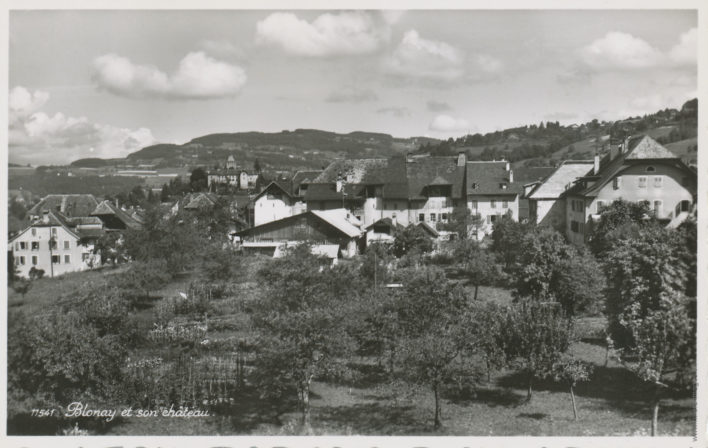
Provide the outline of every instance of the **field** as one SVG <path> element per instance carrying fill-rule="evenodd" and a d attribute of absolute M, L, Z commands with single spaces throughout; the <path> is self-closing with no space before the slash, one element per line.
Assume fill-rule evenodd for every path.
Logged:
<path fill-rule="evenodd" d="M 442 416 L 443 428 L 436 431 L 433 427 L 433 396 L 431 391 L 389 382 L 382 368 L 371 359 L 359 358 L 351 360 L 354 374 L 346 380 L 316 382 L 313 387 L 312 410 L 313 432 L 319 435 L 449 435 L 508 436 L 516 435 L 560 436 L 648 435 L 650 425 L 650 406 L 646 387 L 612 358 L 607 359 L 604 343 L 600 337 L 604 324 L 603 318 L 585 318 L 578 326 L 583 339 L 572 347 L 572 352 L 579 358 L 595 365 L 591 381 L 577 385 L 576 394 L 580 419 L 574 422 L 569 393 L 562 385 L 549 381 L 537 383 L 533 400 L 527 404 L 524 380 L 512 370 L 494 371 L 488 381 L 486 375 L 478 384 L 461 384 L 443 393 Z M 98 432 L 108 435 L 192 435 L 221 434 L 295 435 L 299 416 L 295 400 L 274 402 L 263 399 L 247 384 L 235 394 L 234 403 L 218 414 L 210 417 L 185 420 L 158 417 L 154 419 L 118 419 Z M 267 259 L 256 256 L 226 298 L 212 300 L 209 328 L 206 338 L 213 344 L 235 339 L 240 340 L 249 337 L 249 322 L 243 310 L 249 302 L 258 298 L 257 285 L 251 281 L 253 274 Z M 36 314 L 72 300 L 72 292 L 85 281 L 96 281 L 120 271 L 118 269 L 69 274 L 58 278 L 37 280 L 24 298 L 9 290 L 10 319 L 16 313 Z M 665 398 L 662 402 L 659 424 L 660 434 L 691 436 L 694 432 L 695 404 L 689 393 Z M 165 303 L 187 289 L 191 278 L 187 274 L 154 294 L 155 298 L 134 312 L 132 318 L 139 332 L 146 334 L 153 328 Z M 145 344 L 132 350 L 131 359 L 139 359 L 168 353 L 173 349 L 154 344 Z M 510 292 L 502 288 L 481 287 L 479 299 L 507 303 L 511 300 Z"/>

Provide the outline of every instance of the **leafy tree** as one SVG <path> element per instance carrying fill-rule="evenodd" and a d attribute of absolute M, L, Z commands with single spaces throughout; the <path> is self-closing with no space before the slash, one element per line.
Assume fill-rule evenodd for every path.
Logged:
<path fill-rule="evenodd" d="M 254 162 L 253 168 L 256 173 L 260 174 L 262 170 L 262 168 L 260 162 L 258 158 L 256 158 Z"/>
<path fill-rule="evenodd" d="M 500 277 L 500 271 L 497 266 L 495 257 L 485 249 L 484 250 L 476 240 L 460 240 L 454 244 L 453 255 L 459 266 L 459 273 L 466 277 L 475 288 L 474 293 L 474 300 L 476 301 L 478 297 L 479 286 L 491 284 L 496 279 Z"/>
<path fill-rule="evenodd" d="M 32 285 L 30 281 L 25 279 L 20 279 L 12 282 L 12 287 L 15 292 L 22 295 L 21 296 L 23 299 L 28 291 L 30 290 Z"/>
<path fill-rule="evenodd" d="M 208 183 L 208 176 L 206 171 L 201 167 L 197 167 L 191 171 L 190 176 L 190 184 L 193 191 L 203 191 L 207 189 Z"/>
<path fill-rule="evenodd" d="M 632 334 L 622 322 L 625 311 L 636 305 L 645 311 L 656 309 L 665 295 L 685 290 L 687 269 L 682 256 L 684 247 L 680 232 L 656 226 L 645 226 L 638 233 L 615 240 L 613 248 L 605 253 L 603 260 L 608 282 L 605 292 L 609 334 L 617 348 L 633 345 Z"/>
<path fill-rule="evenodd" d="M 620 199 L 613 202 L 601 213 L 601 217 L 598 223 L 594 225 L 589 237 L 588 245 L 592 251 L 596 256 L 600 256 L 606 251 L 612 248 L 614 240 L 618 238 L 622 238 L 623 234 L 633 233 L 636 229 L 636 226 L 642 226 L 655 222 L 651 212 L 647 203 L 641 202 L 629 202 Z"/>
<path fill-rule="evenodd" d="M 460 206 L 456 206 L 450 214 L 447 222 L 439 223 L 438 228 L 441 230 L 451 231 L 456 233 L 460 239 L 467 239 L 470 233 L 469 229 L 471 224 L 472 216 L 470 209 L 465 205 Z"/>
<path fill-rule="evenodd" d="M 549 227 L 541 226 L 523 236 L 520 243 L 516 248 L 518 264 L 514 269 L 514 275 L 516 276 L 515 293 L 518 297 L 530 297 L 540 300 L 550 300 L 553 294 L 552 283 L 554 272 L 559 265 L 575 255 L 575 249 L 567 243 L 563 235 Z"/>
<path fill-rule="evenodd" d="M 130 268 L 117 279 L 119 284 L 135 288 L 143 292 L 143 297 L 149 298 L 151 293 L 161 288 L 167 284 L 171 278 L 167 268 L 167 261 L 158 259 L 151 259 L 146 261 L 135 261 L 131 263 Z"/>
<path fill-rule="evenodd" d="M 451 284 L 439 268 L 426 267 L 418 270 L 408 270 L 402 273 L 404 289 L 399 302 L 398 316 L 401 335 L 398 343 L 400 354 L 401 374 L 411 383 L 430 387 L 433 393 L 435 402 L 434 425 L 438 429 L 441 425 L 441 403 L 440 394 L 444 385 L 455 378 L 469 373 L 470 369 L 460 368 L 459 362 L 461 353 L 470 342 L 466 337 L 468 327 L 463 318 L 467 313 L 467 302 L 462 292 Z"/>
<path fill-rule="evenodd" d="M 651 436 L 658 435 L 658 416 L 662 392 L 670 387 L 667 379 L 672 378 L 691 384 L 693 379 L 691 373 L 695 371 L 695 345 L 694 336 L 696 331 L 695 320 L 690 318 L 689 301 L 679 291 L 662 295 L 652 309 L 643 309 L 642 303 L 634 303 L 627 308 L 620 323 L 631 336 L 632 344 L 624 347 L 621 352 L 628 355 L 631 360 L 625 363 L 643 380 L 653 385 Z"/>
<path fill-rule="evenodd" d="M 508 351 L 507 355 L 509 359 L 515 359 L 520 370 L 527 376 L 527 402 L 532 399 L 533 380 L 548 376 L 552 373 L 553 367 L 569 348 L 573 338 L 572 323 L 555 304 L 526 299 L 520 301 L 508 308 L 504 326 L 507 341 L 505 345 Z"/>
<path fill-rule="evenodd" d="M 593 365 L 576 359 L 569 355 L 565 355 L 553 366 L 552 375 L 556 381 L 562 381 L 568 385 L 572 404 L 574 419 L 577 421 L 579 417 L 575 398 L 574 389 L 578 382 L 588 381 L 593 369 Z"/>
<path fill-rule="evenodd" d="M 520 252 L 521 241 L 531 228 L 529 224 L 521 223 L 517 222 L 507 215 L 503 215 L 502 217 L 496 220 L 493 226 L 492 237 L 492 249 L 504 265 L 506 269 L 512 268 L 515 263 Z"/>
<path fill-rule="evenodd" d="M 388 283 L 390 275 L 388 265 L 392 262 L 393 258 L 390 245 L 383 243 L 374 243 L 368 245 L 364 254 L 359 272 L 361 276 L 372 281 L 375 288 L 379 285 Z"/>
<path fill-rule="evenodd" d="M 423 229 L 416 225 L 409 225 L 409 226 L 400 231 L 396 232 L 394 241 L 392 247 L 393 254 L 397 257 L 401 257 L 404 255 L 417 255 L 432 251 L 433 245 L 431 238 L 426 233 Z"/>
<path fill-rule="evenodd" d="M 474 341 L 476 351 L 482 355 L 484 359 L 487 378 L 487 382 L 491 382 L 491 370 L 503 367 L 507 362 L 507 354 L 511 350 L 506 346 L 509 340 L 506 336 L 505 321 L 506 317 L 505 310 L 498 305 L 492 302 L 479 302 L 474 304 L 469 322 L 469 327 L 473 333 L 470 339 Z"/>
<path fill-rule="evenodd" d="M 682 259 L 686 267 L 686 281 L 685 294 L 690 297 L 696 297 L 697 279 L 697 222 L 693 219 L 686 219 L 677 229 L 680 233 L 684 242 L 683 247 L 679 249 L 679 255 Z"/>
<path fill-rule="evenodd" d="M 119 262 L 123 262 L 127 260 L 127 257 L 123 243 L 123 238 L 121 233 L 115 232 L 106 232 L 95 242 L 92 253 L 100 255 L 101 264 L 105 264 L 109 262 L 114 265 Z"/>
<path fill-rule="evenodd" d="M 258 335 L 256 369 L 258 385 L 264 393 L 281 397 L 295 391 L 300 406 L 303 431 L 310 432 L 310 398 L 312 382 L 325 376 L 332 376 L 344 371 L 343 355 L 353 349 L 347 326 L 342 324 L 354 300 L 349 300 L 350 292 L 358 290 L 352 283 L 355 277 L 346 267 L 331 269 L 321 269 L 327 261 L 311 255 L 309 246 L 301 245 L 290 251 L 284 258 L 274 260 L 258 273 L 259 285 L 264 291 L 262 298 L 253 305 L 251 318 Z"/>
<path fill-rule="evenodd" d="M 559 302 L 566 315 L 571 316 L 577 316 L 581 314 L 597 315 L 602 311 L 604 298 L 604 291 L 606 280 L 601 266 L 590 253 L 571 251 L 570 257 L 554 265 L 549 288 L 549 292 L 555 300 Z"/>

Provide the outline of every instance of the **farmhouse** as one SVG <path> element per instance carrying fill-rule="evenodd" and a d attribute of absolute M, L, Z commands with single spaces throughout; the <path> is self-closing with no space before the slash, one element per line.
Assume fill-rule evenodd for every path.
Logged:
<path fill-rule="evenodd" d="M 83 217 L 90 216 L 91 212 L 94 211 L 99 204 L 96 198 L 91 194 L 51 194 L 46 196 L 30 209 L 27 213 L 31 221 L 36 220 L 42 217 L 44 211 L 58 212 L 67 217 Z"/>
<path fill-rule="evenodd" d="M 476 236 L 478 239 L 491 232 L 495 221 L 504 215 L 508 215 L 515 220 L 519 221 L 519 199 L 523 192 L 523 186 L 519 183 L 514 181 L 513 173 L 508 162 L 502 161 L 483 162 L 475 161 L 467 163 L 466 182 L 466 202 L 471 214 L 480 216 L 483 223 Z"/>
<path fill-rule="evenodd" d="M 280 246 L 302 242 L 307 242 L 319 245 L 336 245 L 339 249 L 339 253 L 344 257 L 352 257 L 359 252 L 363 234 L 360 221 L 355 218 L 348 210 L 342 209 L 323 210 L 313 210 L 266 223 L 235 233 L 241 240 L 243 249 L 271 254 Z"/>
<path fill-rule="evenodd" d="M 52 277 L 70 272 L 81 271 L 96 267 L 100 262 L 100 256 L 93 253 L 94 244 L 103 234 L 101 222 L 98 218 L 68 218 L 59 212 L 44 210 L 41 218 L 36 220 L 16 236 L 11 239 L 8 246 L 12 254 L 17 274 L 22 277 L 29 277 L 32 269 L 44 271 L 44 275 Z"/>

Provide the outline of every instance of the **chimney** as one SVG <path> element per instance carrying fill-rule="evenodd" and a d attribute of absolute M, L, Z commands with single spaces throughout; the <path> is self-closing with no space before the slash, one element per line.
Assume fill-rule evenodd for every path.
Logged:
<path fill-rule="evenodd" d="M 510 171 L 510 163 L 508 162 L 506 162 L 505 169 L 506 171 Z"/>
<path fill-rule="evenodd" d="M 336 192 L 341 192 L 343 182 L 341 172 L 339 172 L 337 176 L 336 183 Z"/>
<path fill-rule="evenodd" d="M 513 174 L 513 170 L 509 170 L 509 183 L 513 183 L 514 181 Z"/>
<path fill-rule="evenodd" d="M 457 166 L 460 167 L 464 167 L 466 163 L 466 153 L 463 151 L 459 151 L 461 152 L 458 152 Z"/>
<path fill-rule="evenodd" d="M 119 205 L 119 201 L 117 197 L 115 199 L 115 204 L 116 208 L 120 208 Z"/>
<path fill-rule="evenodd" d="M 598 154 L 595 154 L 594 159 L 594 165 L 593 174 L 596 175 L 599 173 L 600 167 L 600 158 Z"/>
<path fill-rule="evenodd" d="M 64 214 L 66 214 L 67 202 L 67 197 L 66 195 L 62 197 L 62 199 L 60 208 L 60 212 Z"/>
<path fill-rule="evenodd" d="M 393 229 L 397 228 L 397 218 L 396 213 L 393 213 L 392 216 L 392 226 L 395 228 Z"/>
<path fill-rule="evenodd" d="M 48 210 L 44 210 L 43 213 L 42 221 L 44 224 L 48 224 L 49 222 L 49 212 Z"/>

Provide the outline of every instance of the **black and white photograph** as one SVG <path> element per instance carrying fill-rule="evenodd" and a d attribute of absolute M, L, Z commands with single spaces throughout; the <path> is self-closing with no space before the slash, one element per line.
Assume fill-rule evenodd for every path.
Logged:
<path fill-rule="evenodd" d="M 702 446 L 706 439 L 704 390 L 705 301 L 704 220 L 704 163 L 697 144 L 707 125 L 699 126 L 699 40 L 705 54 L 706 29 L 700 26 L 698 2 L 680 1 L 644 9 L 638 1 L 623 9 L 567 9 L 481 6 L 390 3 L 362 8 L 354 4 L 250 6 L 179 3 L 180 8 L 121 9 L 119 2 L 99 2 L 99 9 L 10 4 L 7 17 L 7 146 L 3 181 L 6 302 L 3 440 L 13 446 L 89 446 L 139 435 L 148 447 L 152 436 L 248 436 L 250 446 L 288 446 L 308 440 L 340 447 L 351 436 L 377 437 L 376 446 L 391 446 L 404 435 L 468 446 L 472 437 L 509 437 L 535 447 L 534 439 L 606 437 L 648 445 Z M 241 439 L 220 438 L 204 439 L 209 446 L 231 446 Z M 565 446 L 603 443 L 579 438 Z"/>

